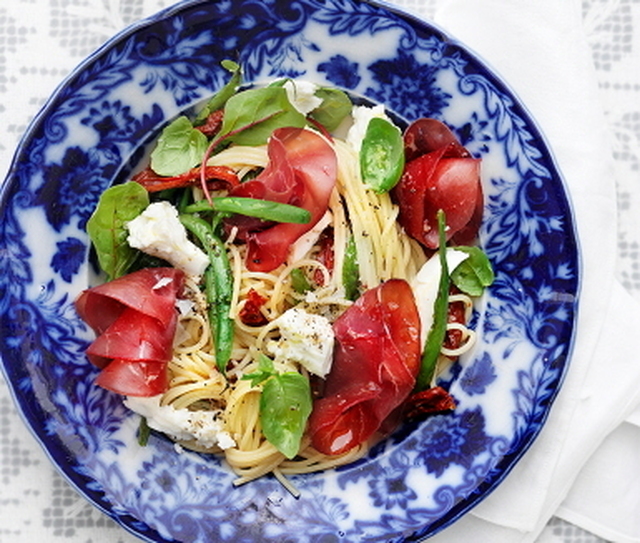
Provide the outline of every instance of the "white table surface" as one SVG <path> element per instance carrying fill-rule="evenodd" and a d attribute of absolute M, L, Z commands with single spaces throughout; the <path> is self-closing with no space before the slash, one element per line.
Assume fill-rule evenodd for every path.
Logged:
<path fill-rule="evenodd" d="M 0 0 L 0 162 L 0 179 L 4 179 L 16 145 L 28 124 L 54 89 L 75 66 L 107 39 L 131 22 L 148 15 L 169 4 L 169 0 Z M 640 0 L 583 0 L 583 12 L 586 30 L 600 84 L 602 103 L 613 138 L 617 173 L 617 189 L 619 212 L 617 278 L 640 301 Z M 16 412 L 6 384 L 0 374 L 0 543 L 64 542 L 73 543 L 133 543 L 140 540 L 125 531 L 79 496 L 55 470 Z M 597 543 L 605 540 L 554 517 L 540 537 L 540 543 Z M 429 18 L 441 0 L 396 0 L 396 4 Z"/>

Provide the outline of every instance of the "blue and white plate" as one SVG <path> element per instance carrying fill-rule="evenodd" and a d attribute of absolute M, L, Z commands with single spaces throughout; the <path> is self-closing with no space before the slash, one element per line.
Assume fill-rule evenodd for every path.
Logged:
<path fill-rule="evenodd" d="M 526 451 L 543 426 L 567 369 L 575 324 L 579 280 L 578 251 L 571 210 L 562 180 L 538 129 L 510 89 L 472 53 L 438 29 L 387 6 L 358 0 L 188 0 L 126 30 L 84 62 L 50 99 L 23 139 L 1 193 L 0 312 L 2 366 L 22 415 L 54 463 L 87 499 L 145 541 L 228 542 L 412 541 L 433 534 L 455 521 L 492 491 Z M 198 104 L 227 81 L 222 59 L 239 60 L 249 83 L 287 76 L 339 87 L 382 104 L 406 121 L 425 115 L 444 120 L 473 154 L 482 158 L 486 208 L 481 240 L 497 271 L 497 280 L 480 304 L 475 321 L 479 339 L 474 349 L 443 382 L 459 402 L 457 411 L 400 429 L 355 465 L 292 479 L 302 495 L 296 500 L 271 477 L 233 489 L 233 474 L 218 457 L 176 451 L 169 441 L 155 435 L 145 449 L 136 444 L 137 419 L 124 408 L 120 398 L 91 384 L 96 372 L 82 354 L 91 337 L 74 312 L 73 299 L 90 282 L 89 244 L 84 228 L 101 192 L 115 181 L 123 180 L 142 155 L 145 144 L 175 115 Z"/>

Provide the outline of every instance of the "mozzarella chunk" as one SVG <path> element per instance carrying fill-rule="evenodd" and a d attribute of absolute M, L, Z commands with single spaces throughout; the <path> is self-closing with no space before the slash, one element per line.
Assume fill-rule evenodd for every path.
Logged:
<path fill-rule="evenodd" d="M 279 327 L 281 337 L 273 349 L 277 361 L 297 362 L 311 373 L 324 378 L 329 372 L 332 364 L 334 343 L 335 339 L 333 329 L 329 320 L 322 316 L 312 314 L 298 308 L 292 308 L 283 313 L 276 321 Z"/>
<path fill-rule="evenodd" d="M 202 275 L 209 263 L 208 256 L 187 238 L 187 233 L 178 216 L 178 212 L 169 202 L 163 201 L 150 204 L 139 216 L 128 222 L 127 227 L 129 232 L 128 241 L 129 245 L 151 255 L 164 259 L 176 268 L 183 270 L 186 274 L 194 276 Z"/>
<path fill-rule="evenodd" d="M 306 81 L 298 81 L 288 80 L 284 85 L 289 100 L 296 110 L 305 116 L 322 104 L 322 99 L 316 96 L 315 93 L 318 87 L 314 83 Z"/>
<path fill-rule="evenodd" d="M 373 107 L 363 106 L 355 106 L 352 110 L 353 123 L 347 134 L 346 141 L 356 152 L 359 152 L 368 127 L 369 122 L 373 118 L 380 118 L 390 121 L 386 113 L 383 105 L 379 104 Z"/>
<path fill-rule="evenodd" d="M 228 432 L 223 429 L 223 424 L 220 419 L 222 410 L 204 411 L 191 411 L 187 409 L 176 409 L 171 405 L 160 406 L 161 395 L 150 397 L 136 397 L 130 396 L 125 398 L 124 403 L 128 408 L 146 418 L 149 427 L 170 436 L 179 441 L 190 441 L 195 440 L 198 445 L 208 448 L 216 446 L 225 449 L 235 446 L 235 442 Z"/>
<path fill-rule="evenodd" d="M 439 255 L 435 254 L 423 265 L 412 282 L 412 286 L 421 322 L 421 344 L 424 345 L 428 334 L 433 323 L 434 304 L 437 297 L 439 284 L 442 268 L 440 264 Z M 449 248 L 446 253 L 447 265 L 450 273 L 461 263 L 468 258 L 468 254 L 462 251 Z"/>

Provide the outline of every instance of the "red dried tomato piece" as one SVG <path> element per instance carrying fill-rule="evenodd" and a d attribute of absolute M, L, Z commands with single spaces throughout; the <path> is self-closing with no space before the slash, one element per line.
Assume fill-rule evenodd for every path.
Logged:
<path fill-rule="evenodd" d="M 209 114 L 204 123 L 200 125 L 195 127 L 195 128 L 201 132 L 210 139 L 214 137 L 220 130 L 222 126 L 224 114 L 224 110 L 220 109 L 213 112 Z"/>
<path fill-rule="evenodd" d="M 405 403 L 405 417 L 408 419 L 414 419 L 423 418 L 427 416 L 453 410 L 457 407 L 455 400 L 446 390 L 439 386 L 435 386 L 411 395 Z"/>
<path fill-rule="evenodd" d="M 157 175 L 150 167 L 144 170 L 132 177 L 132 181 L 136 182 L 143 186 L 148 192 L 157 192 L 163 190 L 175 188 L 181 188 L 196 184 L 200 182 L 201 167 L 197 167 L 191 169 L 183 174 L 177 176 L 167 177 Z M 229 190 L 240 184 L 240 182 L 235 172 L 230 168 L 223 166 L 207 166 L 205 170 L 205 177 L 209 181 L 208 186 L 210 190 L 216 190 L 225 188 Z"/>
<path fill-rule="evenodd" d="M 267 323 L 268 321 L 261 311 L 261 309 L 268 300 L 267 298 L 261 295 L 254 289 L 250 289 L 247 295 L 246 301 L 239 314 L 240 320 L 245 324 L 249 326 L 261 326 Z"/>

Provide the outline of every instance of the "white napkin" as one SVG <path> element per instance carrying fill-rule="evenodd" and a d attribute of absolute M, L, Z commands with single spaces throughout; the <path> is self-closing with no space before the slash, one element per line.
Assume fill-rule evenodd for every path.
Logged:
<path fill-rule="evenodd" d="M 630 423 L 620 426 L 640 402 L 640 358 L 631 341 L 631 323 L 640 323 L 640 306 L 614 278 L 616 251 L 616 198 L 613 162 L 590 53 L 583 32 L 579 0 L 446 0 L 436 12 L 435 22 L 482 56 L 511 86 L 531 112 L 547 138 L 565 178 L 573 202 L 581 245 L 583 277 L 576 342 L 568 375 L 540 436 L 502 484 L 472 511 L 429 541 L 445 543 L 469 542 L 504 543 L 534 541 L 553 514 L 558 513 L 588 529 L 605 531 L 610 538 L 617 528 L 634 529 L 615 504 L 605 509 L 596 488 L 609 484 L 605 467 L 615 454 L 617 461 L 626 461 L 620 472 L 637 480 L 635 488 L 640 489 L 640 461 L 630 462 L 637 436 L 629 438 Z M 618 496 L 616 503 L 640 500 L 637 489 L 634 497 Z M 574 483 L 577 491 L 558 509 Z M 584 523 L 596 511 L 600 512 L 598 522 Z M 615 442 L 604 442 L 610 433 Z"/>

